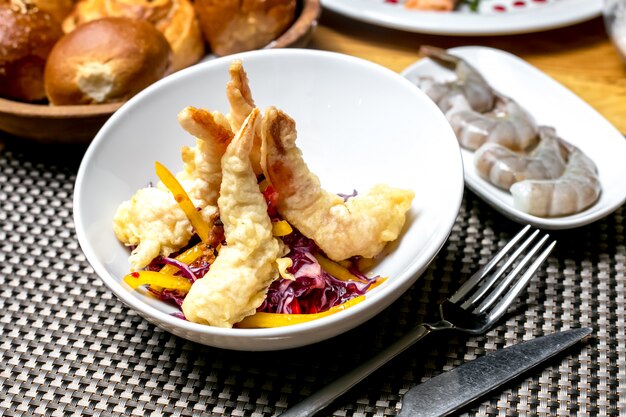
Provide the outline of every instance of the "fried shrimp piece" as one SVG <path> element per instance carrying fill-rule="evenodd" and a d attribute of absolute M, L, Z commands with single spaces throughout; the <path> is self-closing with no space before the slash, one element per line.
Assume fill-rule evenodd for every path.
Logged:
<path fill-rule="evenodd" d="M 222 159 L 222 183 L 218 203 L 227 245 L 223 246 L 218 256 L 207 274 L 201 279 L 194 282 L 182 305 L 183 312 L 189 321 L 222 327 L 230 327 L 247 316 L 253 314 L 265 298 L 267 290 L 272 281 L 279 276 L 276 261 L 280 254 L 281 248 L 277 240 L 273 237 L 271 220 L 267 214 L 267 205 L 260 191 L 250 162 L 249 155 L 253 145 L 255 128 L 259 120 L 259 109 L 254 109 L 249 116 L 227 149 Z"/>
<path fill-rule="evenodd" d="M 407 0 L 405 3 L 405 7 L 408 9 L 424 10 L 441 11 L 451 11 L 455 8 L 459 1 L 460 0 Z"/>
<path fill-rule="evenodd" d="M 479 113 L 484 113 L 493 109 L 495 102 L 495 94 L 492 88 L 478 71 L 463 59 L 449 53 L 443 49 L 430 46 L 421 46 L 420 53 L 432 59 L 439 64 L 454 71 L 457 77 L 455 80 L 448 82 L 439 82 L 427 77 L 422 78 L 419 82 L 419 86 L 440 108 L 445 113 L 450 109 L 451 105 L 450 99 L 459 96 L 465 97 L 471 109 Z"/>
<path fill-rule="evenodd" d="M 513 100 L 503 96 L 498 96 L 494 110 L 488 113 L 481 114 L 473 110 L 465 98 L 460 95 L 450 99 L 451 107 L 446 114 L 447 118 L 455 133 L 460 144 L 466 149 L 475 150 L 487 142 L 497 143 L 514 151 L 524 151 L 536 145 L 538 139 L 536 123 L 531 115 Z"/>
<path fill-rule="evenodd" d="M 145 267 L 155 258 L 160 255 L 166 256 L 186 245 L 193 235 L 193 229 L 187 217 L 172 195 L 163 184 L 159 183 L 156 187 L 144 188 L 137 191 L 131 200 L 123 202 L 118 208 L 114 217 L 114 231 L 119 240 L 128 246 L 136 246 L 129 258 L 132 270 L 139 270 Z M 196 207 L 201 208 L 201 215 L 205 221 L 210 222 L 217 210 L 217 201 L 221 178 L 221 159 L 233 135 L 208 111 L 188 107 L 179 113 L 179 123 L 196 138 L 196 148 L 182 148 L 182 157 L 185 169 L 176 176 Z"/>
<path fill-rule="evenodd" d="M 230 79 L 226 86 L 226 95 L 230 105 L 230 111 L 227 117 L 230 123 L 231 129 L 235 132 L 239 131 L 244 121 L 255 107 L 255 105 L 249 85 L 248 79 L 241 60 L 233 60 L 230 65 L 229 69 Z M 255 172 L 257 175 L 262 173 L 260 161 L 260 155 L 261 141 L 259 127 L 258 123 L 255 133 L 254 143 L 250 154 L 250 158 Z"/>
<path fill-rule="evenodd" d="M 554 179 L 561 176 L 565 168 L 567 157 L 567 151 L 556 134 L 556 129 L 542 125 L 539 129 L 540 142 L 529 154 L 520 154 L 496 143 L 486 143 L 479 148 L 474 155 L 474 164 L 478 173 L 489 182 L 498 187 L 508 190 L 513 183 L 528 179 Z"/>
<path fill-rule="evenodd" d="M 147 266 L 153 259 L 160 255 L 166 256 L 186 245 L 193 233 L 191 225 L 182 209 L 178 205 L 171 193 L 155 187 L 139 189 L 131 199 L 122 203 L 118 208 L 115 215 L 113 224 L 115 234 L 120 241 L 128 246 L 136 246 L 129 257 L 129 262 L 132 270 L 140 270 Z"/>
<path fill-rule="evenodd" d="M 568 215 L 582 211 L 596 202 L 601 192 L 601 187 L 596 167 L 592 160 L 579 149 L 569 144 L 571 149 L 566 167 L 563 175 L 556 179 L 550 180 L 525 180 L 513 184 L 510 189 L 514 202 L 514 206 L 521 211 L 537 216 L 546 217 L 552 217 Z"/>
<path fill-rule="evenodd" d="M 230 105 L 230 111 L 227 117 L 234 132 L 239 131 L 244 122 L 255 106 L 249 86 L 248 79 L 241 60 L 236 59 L 231 62 L 229 69 L 230 80 L 226 86 L 226 95 Z"/>
<path fill-rule="evenodd" d="M 219 121 L 221 114 L 213 114 L 203 109 L 197 109 L 193 107 L 187 107 L 178 113 L 178 122 L 187 132 L 196 138 L 196 147 L 183 147 L 181 153 L 185 168 L 175 176 L 194 202 L 200 207 L 216 206 L 222 177 L 221 159 L 234 135 L 231 130 L 223 126 Z"/>
<path fill-rule="evenodd" d="M 395 240 L 398 236 L 405 222 L 405 217 L 415 195 L 412 191 L 395 189 L 385 185 L 376 185 L 367 193 L 349 199 L 345 203 L 343 198 L 322 189 L 318 177 L 311 173 L 303 159 L 301 151 L 295 144 L 296 138 L 295 122 L 287 115 L 273 106 L 266 110 L 261 130 L 263 139 L 262 158 L 265 174 L 278 193 L 277 205 L 279 213 L 297 228 L 306 236 L 314 240 L 319 247 L 332 259 L 338 261 L 354 256 L 373 257 L 380 253 L 386 243 Z"/>

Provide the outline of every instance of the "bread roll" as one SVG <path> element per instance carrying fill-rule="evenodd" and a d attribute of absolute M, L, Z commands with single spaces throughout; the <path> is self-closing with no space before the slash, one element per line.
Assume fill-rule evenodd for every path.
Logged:
<path fill-rule="evenodd" d="M 44 84 L 43 80 L 45 62 L 53 46 L 62 35 L 61 27 L 58 21 L 48 13 L 38 8 L 33 4 L 25 1 L 11 0 L 0 0 L 0 96 L 23 101 L 36 101 L 45 99 Z"/>
<path fill-rule="evenodd" d="M 45 70 L 45 89 L 51 104 L 59 105 L 76 104 L 106 103 L 126 100 L 150 84 L 158 80 L 166 74 L 170 65 L 171 50 L 165 37 L 152 25 L 144 21 L 126 18 L 104 18 L 84 24 L 60 39 L 51 52 Z"/>
<path fill-rule="evenodd" d="M 87 22 L 104 17 L 126 17 L 148 21 L 161 31 L 169 42 L 173 52 L 172 61 L 172 71 L 176 71 L 196 63 L 205 55 L 204 44 L 199 24 L 193 6 L 189 0 L 79 0 L 72 14 L 66 18 L 63 24 L 64 33 L 69 33 L 77 27 Z"/>
<path fill-rule="evenodd" d="M 31 0 L 38 8 L 48 12 L 60 23 L 71 13 L 74 7 L 74 0 Z"/>
<path fill-rule="evenodd" d="M 290 25 L 294 19 L 295 15 L 296 0 L 195 0 L 195 6 L 204 36 L 214 53 L 221 56 L 243 51 L 257 49 L 265 46 L 284 32 Z"/>

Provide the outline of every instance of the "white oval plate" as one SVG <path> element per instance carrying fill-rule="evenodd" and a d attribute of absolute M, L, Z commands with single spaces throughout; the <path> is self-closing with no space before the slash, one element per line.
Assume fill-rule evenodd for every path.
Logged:
<path fill-rule="evenodd" d="M 481 0 L 480 9 L 476 12 L 470 11 L 467 6 L 462 6 L 455 12 L 431 12 L 408 10 L 404 7 L 404 0 L 394 2 L 387 0 L 322 0 L 323 6 L 340 14 L 369 23 L 391 28 L 414 32 L 444 35 L 466 36 L 503 35 L 535 32 L 557 28 L 575 24 L 600 16 L 602 9 L 602 0 Z"/>
<path fill-rule="evenodd" d="M 463 192 L 463 171 L 459 147 L 447 120 L 425 94 L 397 73 L 367 61 L 339 54 L 311 50 L 283 49 L 250 52 L 202 63 L 167 77 L 144 90 L 119 109 L 105 124 L 86 152 L 77 176 L 74 198 L 74 217 L 78 240 L 89 262 L 108 287 L 124 302 L 148 320 L 177 335 L 206 345 L 239 350 L 275 350 L 302 346 L 329 338 L 361 324 L 388 306 L 414 283 L 443 245 L 456 219 Z M 177 123 L 177 113 L 187 105 L 228 112 L 225 90 L 230 62 L 235 56 L 242 59 L 250 80 L 252 94 L 259 108 L 275 105 L 296 119 L 299 145 L 310 168 L 318 174 L 324 187 L 335 192 L 363 191 L 379 182 L 414 190 L 416 195 L 402 238 L 388 248 L 390 252 L 381 258 L 373 273 L 391 277 L 372 291 L 364 302 L 337 314 L 307 323 L 274 329 L 224 329 L 189 322 L 173 317 L 174 308 L 128 287 L 121 278 L 129 272 L 128 249 L 117 241 L 112 228 L 112 220 L 119 203 L 130 198 L 137 189 L 155 181 L 154 162 L 160 161 L 173 171 L 181 170 L 180 150 L 183 145 L 194 145 L 194 140 Z"/>
<path fill-rule="evenodd" d="M 626 201 L 626 165 L 623 160 L 626 155 L 626 139 L 619 131 L 594 109 L 569 90 L 536 68 L 512 54 L 496 49 L 471 46 L 450 49 L 450 52 L 465 59 L 481 72 L 495 89 L 518 102 L 533 115 L 538 124 L 555 127 L 559 136 L 583 150 L 597 164 L 602 190 L 599 200 L 587 210 L 573 215 L 555 218 L 543 218 L 530 215 L 514 208 L 512 196 L 507 192 L 491 185 L 479 176 L 474 167 L 473 152 L 462 149 L 466 185 L 493 207 L 515 221 L 547 229 L 565 229 L 583 226 L 610 214 Z M 432 76 L 438 79 L 454 78 L 453 73 L 425 58 L 406 68 L 401 74 L 413 82 L 421 76 Z"/>

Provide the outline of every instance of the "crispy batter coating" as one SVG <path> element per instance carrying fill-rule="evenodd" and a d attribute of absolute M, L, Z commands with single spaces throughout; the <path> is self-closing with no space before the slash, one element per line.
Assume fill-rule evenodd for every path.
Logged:
<path fill-rule="evenodd" d="M 271 107 L 266 111 L 262 126 L 262 158 L 265 173 L 278 193 L 278 212 L 306 236 L 314 240 L 319 247 L 332 259 L 338 261 L 354 256 L 370 258 L 379 254 L 387 243 L 396 239 L 404 226 L 406 213 L 410 207 L 415 194 L 411 191 L 393 188 L 383 184 L 374 186 L 367 193 L 348 199 L 345 203 L 343 198 L 322 189 L 318 177 L 309 170 L 302 157 L 302 153 L 295 143 L 296 139 L 295 121 L 278 109 Z"/>
<path fill-rule="evenodd" d="M 273 237 L 271 220 L 267 214 L 267 205 L 259 189 L 249 156 L 253 145 L 254 133 L 259 117 L 259 109 L 254 109 L 244 123 L 240 131 L 229 146 L 222 160 L 222 183 L 218 203 L 227 245 L 222 247 L 218 256 L 207 274 L 201 279 L 195 281 L 183 303 L 182 308 L 186 318 L 191 321 L 222 327 L 230 327 L 247 316 L 253 314 L 265 298 L 267 290 L 272 281 L 278 277 L 276 259 L 280 256 L 281 248 L 279 242 Z"/>
<path fill-rule="evenodd" d="M 139 270 L 145 267 L 155 258 L 160 255 L 166 256 L 185 246 L 193 235 L 193 229 L 188 219 L 164 184 L 160 183 L 155 187 L 140 189 L 130 200 L 122 203 L 118 208 L 114 218 L 114 230 L 118 239 L 126 245 L 136 246 L 129 258 L 132 270 Z M 221 158 L 233 136 L 231 132 L 216 120 L 220 116 L 213 115 L 205 110 L 188 107 L 179 113 L 179 122 L 188 132 L 196 137 L 196 146 L 192 148 L 186 147 L 181 151 L 185 169 L 176 175 L 178 179 L 196 207 L 201 208 L 201 214 L 205 221 L 210 222 L 217 209 L 217 202 L 221 180 Z"/>

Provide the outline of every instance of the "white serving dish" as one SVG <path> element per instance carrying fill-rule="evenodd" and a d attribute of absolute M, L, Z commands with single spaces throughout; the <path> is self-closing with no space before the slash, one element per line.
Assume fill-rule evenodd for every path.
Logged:
<path fill-rule="evenodd" d="M 466 185 L 489 204 L 508 217 L 522 224 L 529 224 L 546 229 L 567 229 L 586 225 L 611 213 L 626 202 L 626 188 L 623 183 L 626 176 L 626 165 L 623 161 L 626 150 L 626 141 L 621 133 L 599 113 L 572 92 L 527 62 L 507 52 L 485 47 L 471 46 L 449 49 L 451 53 L 460 56 L 476 68 L 497 91 L 515 100 L 533 115 L 538 124 L 555 127 L 559 136 L 582 150 L 597 164 L 602 190 L 599 200 L 586 210 L 573 215 L 551 218 L 544 218 L 530 215 L 514 208 L 511 194 L 488 183 L 479 176 L 474 167 L 473 152 L 462 149 Z M 453 73 L 428 59 L 422 59 L 404 70 L 402 74 L 414 83 L 418 77 L 431 76 L 440 79 L 454 78 Z"/>
<path fill-rule="evenodd" d="M 428 265 L 444 243 L 458 214 L 463 191 L 463 174 L 459 149 L 453 133 L 444 117 L 426 95 L 400 75 L 370 62 L 340 54 L 307 50 L 287 49 L 255 51 L 209 61 L 177 73 L 149 87 L 120 108 L 103 127 L 86 152 L 77 176 L 74 200 L 74 218 L 80 245 L 97 274 L 121 300 L 151 322 L 177 335 L 199 343 L 222 348 L 242 350 L 278 350 L 315 343 L 346 331 L 368 320 L 389 305 L 411 286 Z M 193 140 L 177 123 L 176 114 L 188 105 L 227 112 L 228 107 L 224 92 L 230 61 L 236 57 L 242 59 L 250 80 L 252 93 L 259 108 L 275 105 L 290 114 L 297 122 L 298 142 L 311 169 L 318 174 L 325 188 L 335 192 L 363 190 L 378 182 L 414 190 L 416 195 L 402 238 L 390 247 L 372 272 L 390 277 L 383 285 L 371 291 L 365 301 L 345 311 L 308 323 L 273 329 L 223 329 L 192 323 L 172 316 L 174 308 L 129 288 L 121 279 L 129 272 L 128 249 L 118 242 L 112 230 L 112 219 L 117 206 L 150 181 L 156 181 L 153 162 L 157 159 L 173 171 L 181 170 L 180 147 L 193 144 Z"/>

